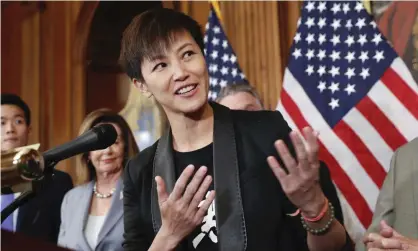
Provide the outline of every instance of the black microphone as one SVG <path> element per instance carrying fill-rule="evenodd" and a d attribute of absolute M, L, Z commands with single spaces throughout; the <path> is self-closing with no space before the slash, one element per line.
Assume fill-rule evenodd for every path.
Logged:
<path fill-rule="evenodd" d="M 118 136 L 116 130 L 113 125 L 109 124 L 101 124 L 94 127 L 88 131 L 84 133 L 75 139 L 67 143 L 61 145 L 45 152 L 43 154 L 44 163 L 46 168 L 54 165 L 60 161 L 74 156 L 83 153 L 96 150 L 104 149 L 114 144 Z"/>
<path fill-rule="evenodd" d="M 42 167 L 43 171 L 43 179 L 31 181 L 31 189 L 22 193 L 21 195 L 5 208 L 1 212 L 1 223 L 20 206 L 24 204 L 38 193 L 46 188 L 46 186 L 51 182 L 53 168 L 55 164 L 64 159 L 83 153 L 96 150 L 104 149 L 114 144 L 118 136 L 116 130 L 112 124 L 100 124 L 73 140 L 47 151 L 42 154 L 44 166 Z M 29 172 L 25 174 L 31 174 L 29 166 L 32 165 L 41 165 L 35 157 L 31 155 L 25 156 L 19 159 L 22 163 L 19 164 L 23 169 L 21 170 Z M 19 175 L 18 181 L 19 180 L 23 183 L 29 181 L 22 178 L 22 173 L 17 172 Z M 2 188 L 2 195 L 4 190 L 7 190 Z M 8 193 L 12 191 L 10 187 Z M 21 183 L 15 183 L 19 185 Z"/>

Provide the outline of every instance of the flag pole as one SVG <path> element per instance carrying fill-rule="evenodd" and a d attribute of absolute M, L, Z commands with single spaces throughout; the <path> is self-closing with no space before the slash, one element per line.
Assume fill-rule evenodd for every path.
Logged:
<path fill-rule="evenodd" d="M 371 5 L 371 1 L 369 0 L 363 0 L 363 4 L 368 13 L 371 15 L 373 14 L 372 12 Z"/>
<path fill-rule="evenodd" d="M 222 23 L 222 17 L 220 9 L 219 2 L 216 0 L 211 0 L 210 3 L 212 6 L 220 22 Z"/>

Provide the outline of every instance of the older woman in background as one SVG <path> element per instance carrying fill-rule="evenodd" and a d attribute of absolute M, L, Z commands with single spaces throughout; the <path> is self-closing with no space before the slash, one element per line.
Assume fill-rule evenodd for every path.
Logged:
<path fill-rule="evenodd" d="M 65 195 L 61 208 L 61 224 L 58 244 L 67 248 L 86 251 L 87 250 L 93 250 L 97 251 L 102 250 L 110 251 L 123 250 L 122 246 L 124 225 L 123 222 L 123 183 L 121 176 L 122 172 L 127 160 L 139 152 L 132 133 L 126 121 L 118 114 L 106 109 L 102 109 L 90 113 L 85 119 L 81 126 L 79 133 L 80 135 L 97 125 L 104 124 L 112 124 L 116 129 L 118 136 L 114 144 L 105 149 L 95 151 L 87 152 L 77 157 L 77 176 L 84 184 L 74 188 Z"/>

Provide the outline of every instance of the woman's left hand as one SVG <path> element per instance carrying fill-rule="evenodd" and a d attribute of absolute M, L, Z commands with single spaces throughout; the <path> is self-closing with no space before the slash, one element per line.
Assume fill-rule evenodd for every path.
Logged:
<path fill-rule="evenodd" d="M 319 182 L 319 173 L 320 163 L 318 157 L 318 153 L 319 147 L 317 137 L 318 135 L 309 127 L 305 127 L 302 131 L 307 142 L 306 148 L 302 140 L 297 132 L 293 131 L 289 134 L 296 152 L 297 160 L 293 158 L 283 140 L 277 140 L 275 143 L 275 147 L 277 151 L 288 171 L 288 173 L 281 167 L 275 157 L 269 156 L 267 160 L 270 167 L 281 184 L 282 188 L 289 199 L 296 207 L 300 209 L 302 213 L 308 217 L 316 217 L 320 212 L 323 207 L 326 200 Z"/>

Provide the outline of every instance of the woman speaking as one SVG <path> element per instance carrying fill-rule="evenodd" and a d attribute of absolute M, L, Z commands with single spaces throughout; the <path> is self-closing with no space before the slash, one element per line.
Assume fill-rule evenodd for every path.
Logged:
<path fill-rule="evenodd" d="M 234 111 L 218 104 L 208 102 L 208 92 L 209 78 L 203 50 L 204 46 L 200 27 L 192 18 L 174 10 L 160 8 L 145 12 L 135 17 L 124 32 L 121 44 L 120 62 L 126 72 L 140 92 L 149 97 L 154 97 L 166 113 L 170 125 L 163 136 L 154 144 L 129 161 L 124 171 L 124 250 L 229 250 L 233 251 L 248 250 L 298 250 L 324 251 L 331 250 L 352 250 L 351 242 L 341 222 L 341 209 L 326 166 L 319 161 L 317 135 L 311 128 L 304 128 L 303 133 L 307 143 L 307 148 L 296 132 L 292 132 L 279 112 L 265 111 L 256 112 Z"/>

